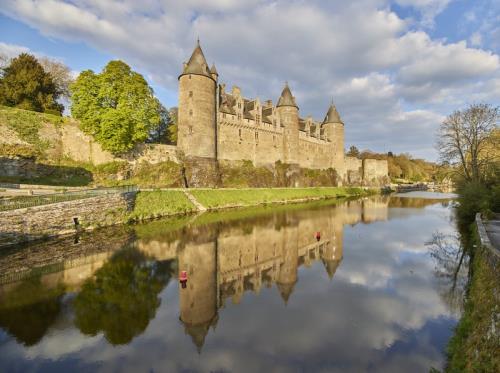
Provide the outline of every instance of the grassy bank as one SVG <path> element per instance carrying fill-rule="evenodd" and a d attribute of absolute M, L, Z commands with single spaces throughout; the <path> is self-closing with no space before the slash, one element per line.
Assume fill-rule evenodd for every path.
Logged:
<path fill-rule="evenodd" d="M 447 348 L 448 357 L 447 372 L 495 372 L 500 371 L 500 356 L 498 352 L 500 348 L 500 272 L 493 265 L 488 249 L 481 246 L 476 224 L 474 219 L 477 212 L 481 212 L 484 217 L 492 216 L 492 211 L 500 211 L 500 185 L 497 178 L 483 182 L 460 182 L 458 188 L 458 205 L 456 209 L 457 225 L 463 249 L 470 257 L 469 277 L 463 315 Z"/>
<path fill-rule="evenodd" d="M 195 212 L 197 209 L 186 196 L 182 191 L 174 190 L 159 190 L 155 191 L 142 191 L 137 193 L 133 210 L 128 216 L 129 220 L 142 220 L 155 218 L 157 217 Z"/>
<path fill-rule="evenodd" d="M 361 188 L 352 188 L 333 187 L 329 188 L 273 188 L 251 189 L 192 189 L 186 190 L 200 203 L 205 207 L 212 210 L 234 207 L 247 207 L 277 203 L 298 202 L 310 200 L 317 200 L 366 195 L 376 193 L 372 191 L 368 191 Z M 190 213 L 197 211 L 196 207 L 181 190 L 170 190 L 141 191 L 137 194 L 133 210 L 127 218 L 132 221 L 143 220 L 164 216 Z"/>
<path fill-rule="evenodd" d="M 210 209 L 245 206 L 252 206 L 262 204 L 266 204 L 290 202 L 311 199 L 322 199 L 366 195 L 371 193 L 361 188 L 329 187 L 324 188 L 272 188 L 250 189 L 193 189 L 189 191 L 201 204 Z"/>
<path fill-rule="evenodd" d="M 474 254 L 472 260 L 471 274 L 469 282 L 468 294 L 466 299 L 464 313 L 448 346 L 448 361 L 447 372 L 500 372 L 500 343 L 498 330 L 500 307 L 499 296 L 500 288 L 500 272 L 493 269 L 489 259 L 489 253 L 487 248 L 481 247 L 475 225 L 473 224 L 466 242 L 471 245 L 470 249 Z"/>

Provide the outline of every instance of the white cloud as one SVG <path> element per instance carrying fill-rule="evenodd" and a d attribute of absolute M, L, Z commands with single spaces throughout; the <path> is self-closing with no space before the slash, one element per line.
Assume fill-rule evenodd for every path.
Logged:
<path fill-rule="evenodd" d="M 23 53 L 28 53 L 30 52 L 29 48 L 23 46 L 1 42 L 0 43 L 0 55 L 2 55 L 8 58 L 9 59 L 15 57 L 20 54 Z"/>
<path fill-rule="evenodd" d="M 75 0 L 70 3 L 51 0 L 2 1 L 2 12 L 29 24 L 48 36 L 73 41 L 81 41 L 124 60 L 168 90 L 175 92 L 182 62 L 189 58 L 195 39 L 199 36 L 209 62 L 216 62 L 223 83 L 240 85 L 245 95 L 276 99 L 285 80 L 289 80 L 303 115 L 312 114 L 318 119 L 322 118 L 332 96 L 346 122 L 346 134 L 348 141 L 381 151 L 390 146 L 434 158 L 432 146 L 435 130 L 443 116 L 456 108 L 450 106 L 464 102 L 466 89 L 468 96 L 478 94 L 499 101 L 496 88 L 487 81 L 500 78 L 499 56 L 493 52 L 467 47 L 465 41 L 453 43 L 431 38 L 426 32 L 411 30 L 410 20 L 402 19 L 389 9 L 389 0 L 333 1 L 312 1 L 256 0 L 245 2 L 233 0 L 204 1 L 198 0 L 180 1 L 168 0 L 161 2 L 150 0 L 139 3 L 131 0 L 119 1 Z M 413 7 L 429 22 L 449 4 L 450 0 L 397 0 L 398 5 Z M 474 91 L 479 85 L 492 91 Z M 472 47 L 478 42 L 477 36 L 470 39 Z"/>

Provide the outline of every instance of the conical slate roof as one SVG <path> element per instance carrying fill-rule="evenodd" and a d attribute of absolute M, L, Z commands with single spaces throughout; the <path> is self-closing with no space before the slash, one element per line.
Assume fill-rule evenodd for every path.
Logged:
<path fill-rule="evenodd" d="M 291 283 L 277 283 L 277 286 L 281 296 L 285 303 L 286 304 L 287 304 L 291 294 L 292 294 L 293 290 L 294 290 L 295 282 Z"/>
<path fill-rule="evenodd" d="M 188 62 L 185 66 L 181 75 L 190 74 L 202 75 L 211 78 L 211 74 L 206 60 L 200 45 L 199 40 Z"/>
<path fill-rule="evenodd" d="M 277 104 L 277 107 L 284 106 L 295 106 L 293 107 L 299 108 L 298 107 L 288 85 L 288 83 L 286 83 Z"/>
<path fill-rule="evenodd" d="M 324 123 L 343 123 L 335 106 L 333 103 L 330 106 L 328 111 L 323 122 Z"/>
<path fill-rule="evenodd" d="M 212 64 L 211 68 L 210 69 L 210 73 L 213 74 L 218 75 L 218 73 L 216 69 L 215 64 Z"/>
<path fill-rule="evenodd" d="M 339 260 L 326 260 L 324 259 L 322 260 L 328 275 L 329 279 L 332 279 L 336 271 L 338 266 L 339 266 L 340 262 Z"/>

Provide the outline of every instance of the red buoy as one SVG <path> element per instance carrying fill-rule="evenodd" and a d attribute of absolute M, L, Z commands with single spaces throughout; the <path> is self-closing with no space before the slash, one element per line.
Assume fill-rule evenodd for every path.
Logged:
<path fill-rule="evenodd" d="M 186 286 L 188 278 L 187 271 L 181 271 L 180 273 L 179 280 L 181 284 L 182 288 L 186 288 Z"/>
<path fill-rule="evenodd" d="M 315 236 L 318 242 L 320 241 L 321 237 L 321 233 L 318 231 Z"/>

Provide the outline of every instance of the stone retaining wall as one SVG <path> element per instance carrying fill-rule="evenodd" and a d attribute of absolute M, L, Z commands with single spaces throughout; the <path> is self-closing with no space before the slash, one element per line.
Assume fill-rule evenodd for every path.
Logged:
<path fill-rule="evenodd" d="M 54 236 L 73 233 L 80 229 L 92 229 L 98 227 L 119 224 L 123 223 L 126 218 L 127 212 L 132 209 L 135 198 L 135 192 L 119 193 L 88 198 L 20 209 L 0 212 L 0 246 L 4 246 Z"/>
<path fill-rule="evenodd" d="M 496 271 L 500 264 L 500 251 L 494 247 L 490 240 L 487 233 L 486 228 L 482 220 L 480 213 L 477 213 L 475 219 L 479 237 L 481 245 L 486 249 L 488 261 L 494 270 Z"/>

